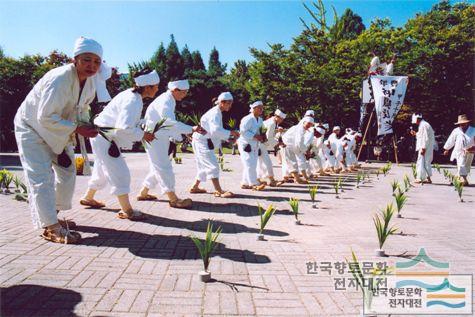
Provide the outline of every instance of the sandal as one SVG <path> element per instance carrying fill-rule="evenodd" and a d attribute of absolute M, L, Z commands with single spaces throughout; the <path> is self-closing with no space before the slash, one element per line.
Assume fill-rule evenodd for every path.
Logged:
<path fill-rule="evenodd" d="M 216 191 L 215 193 L 214 191 L 214 196 L 217 197 L 226 198 L 230 198 L 234 197 L 234 194 L 232 192 L 226 191 L 220 192 Z"/>
<path fill-rule="evenodd" d="M 63 227 L 61 227 L 61 228 L 57 230 L 53 230 L 45 229 L 42 235 L 41 235 L 45 240 L 50 241 L 55 243 L 68 244 L 74 244 L 78 242 L 81 238 L 81 236 L 78 232 L 74 232 L 67 229 Z"/>
<path fill-rule="evenodd" d="M 253 190 L 256 191 L 261 191 L 265 189 L 266 185 L 262 184 L 261 185 L 257 185 L 252 187 Z"/>
<path fill-rule="evenodd" d="M 94 199 L 86 199 L 84 198 L 80 200 L 80 204 L 84 206 L 86 206 L 99 209 L 105 207 L 105 204 L 101 202 L 97 201 Z"/>
<path fill-rule="evenodd" d="M 59 224 L 64 228 L 71 229 L 75 229 L 77 228 L 77 224 L 74 221 L 70 220 L 63 219 L 63 220 L 58 219 Z"/>
<path fill-rule="evenodd" d="M 242 186 L 241 184 L 241 189 L 252 189 L 253 187 L 252 186 L 243 184 Z"/>
<path fill-rule="evenodd" d="M 206 193 L 208 192 L 204 189 L 197 187 L 193 187 L 189 189 L 189 193 L 196 194 Z"/>
<path fill-rule="evenodd" d="M 127 219 L 133 221 L 142 220 L 146 218 L 146 215 L 137 210 L 133 210 L 131 211 L 122 211 L 118 212 L 117 217 L 121 219 Z"/>
<path fill-rule="evenodd" d="M 148 194 L 144 196 L 142 196 L 140 195 L 136 197 L 138 201 L 153 201 L 158 199 L 158 197 L 154 195 Z"/>
<path fill-rule="evenodd" d="M 169 203 L 170 207 L 175 208 L 182 208 L 184 209 L 191 208 L 192 204 L 192 200 L 188 198 L 186 199 L 177 199 L 173 201 L 169 201 Z"/>

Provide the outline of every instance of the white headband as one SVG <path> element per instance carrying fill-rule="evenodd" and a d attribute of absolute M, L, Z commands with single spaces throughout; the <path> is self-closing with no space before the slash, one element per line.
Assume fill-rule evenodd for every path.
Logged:
<path fill-rule="evenodd" d="M 340 130 L 340 127 L 339 126 L 335 126 L 334 128 L 333 126 L 333 131 Z"/>
<path fill-rule="evenodd" d="M 362 134 L 359 132 L 355 134 L 355 136 L 360 137 L 362 137 Z"/>
<path fill-rule="evenodd" d="M 93 78 L 96 88 L 96 93 L 98 101 L 99 102 L 107 102 L 111 100 L 111 97 L 107 89 L 106 84 L 106 80 L 107 80 L 111 77 L 112 73 L 112 68 L 108 66 L 105 62 L 102 62 L 99 70 L 95 76 Z"/>
<path fill-rule="evenodd" d="M 219 103 L 221 101 L 232 101 L 233 99 L 233 97 L 231 93 L 229 92 L 224 92 L 220 94 L 217 99 L 216 103 Z"/>
<path fill-rule="evenodd" d="M 168 89 L 172 91 L 176 89 L 183 90 L 189 90 L 190 87 L 189 84 L 188 80 L 179 80 L 177 81 L 172 81 L 168 83 Z"/>
<path fill-rule="evenodd" d="M 144 74 L 134 78 L 135 84 L 140 87 L 148 86 L 157 85 L 159 84 L 160 80 L 158 73 L 154 70 L 153 71 L 147 74 Z"/>
<path fill-rule="evenodd" d="M 329 124 L 327 123 L 325 123 L 321 125 L 326 129 L 324 130 L 329 130 Z"/>
<path fill-rule="evenodd" d="M 75 42 L 73 53 L 74 57 L 84 53 L 92 53 L 98 56 L 102 59 L 103 51 L 103 49 L 101 45 L 96 41 L 92 39 L 83 37 L 81 35 Z"/>
<path fill-rule="evenodd" d="M 304 116 L 314 116 L 315 114 L 313 110 L 307 110 Z"/>
<path fill-rule="evenodd" d="M 286 118 L 286 114 L 281 111 L 282 110 L 276 109 L 274 114 L 280 117 L 280 118 L 284 119 Z"/>
<path fill-rule="evenodd" d="M 324 129 L 320 127 L 316 127 L 315 129 L 319 134 L 324 135 L 325 134 L 325 130 Z"/>
<path fill-rule="evenodd" d="M 251 104 L 250 103 L 250 108 L 252 109 L 259 106 L 263 106 L 263 102 L 261 101 L 257 101 L 255 102 Z"/>
<path fill-rule="evenodd" d="M 417 123 L 417 119 L 422 119 L 422 115 L 420 114 L 415 114 L 415 112 L 412 116 L 411 124 L 412 122 L 412 124 L 416 124 Z"/>
<path fill-rule="evenodd" d="M 314 124 L 314 120 L 313 118 L 309 116 L 305 116 L 302 120 L 303 123 L 307 123 L 308 122 Z"/>

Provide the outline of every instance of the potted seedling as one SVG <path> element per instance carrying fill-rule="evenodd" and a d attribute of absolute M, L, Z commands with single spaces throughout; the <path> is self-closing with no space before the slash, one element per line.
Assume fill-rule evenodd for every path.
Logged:
<path fill-rule="evenodd" d="M 313 186 L 308 186 L 309 193 L 312 201 L 312 208 L 318 208 L 315 202 L 315 198 L 317 193 L 318 187 L 319 186 L 315 185 Z"/>
<path fill-rule="evenodd" d="M 417 179 L 417 169 L 415 164 L 413 162 L 411 165 L 411 168 L 414 180 L 415 179 Z"/>
<path fill-rule="evenodd" d="M 361 181 L 362 177 L 361 173 L 359 172 L 358 171 L 356 178 L 356 186 L 354 187 L 359 188 L 359 185 Z"/>
<path fill-rule="evenodd" d="M 395 180 L 394 179 L 391 183 L 392 191 L 394 197 L 395 195 L 396 190 L 399 188 L 399 183 Z"/>
<path fill-rule="evenodd" d="M 298 220 L 299 208 L 299 200 L 295 198 L 290 198 L 289 200 L 289 204 L 293 213 L 295 217 L 295 223 L 296 225 L 300 225 L 301 223 L 299 219 Z"/>
<path fill-rule="evenodd" d="M 376 170 L 376 174 L 378 181 L 379 179 L 380 169 Z"/>
<path fill-rule="evenodd" d="M 339 199 L 341 197 L 339 197 L 340 181 L 342 180 L 338 179 L 333 185 L 335 192 L 335 198 Z"/>
<path fill-rule="evenodd" d="M 412 187 L 409 177 L 406 173 L 404 176 L 403 182 L 404 182 L 405 189 L 404 187 L 404 192 L 408 192 L 410 188 L 411 187 Z"/>
<path fill-rule="evenodd" d="M 464 187 L 464 183 L 461 181 L 456 177 L 455 177 L 453 181 L 453 182 L 455 189 L 457 192 L 460 200 L 458 201 L 463 202 L 464 202 L 462 196 Z"/>
<path fill-rule="evenodd" d="M 379 249 L 375 251 L 377 256 L 386 256 L 384 249 L 383 251 L 383 246 L 389 235 L 394 234 L 397 230 L 397 228 L 389 225 L 392 217 L 394 213 L 394 208 L 391 202 L 386 208 L 382 210 L 380 215 L 376 214 L 373 218 L 373 220 L 377 233 L 379 245 Z"/>
<path fill-rule="evenodd" d="M 372 317 L 377 315 L 369 314 L 365 314 L 364 311 L 371 312 L 371 306 L 373 298 L 373 289 L 379 289 L 378 280 L 372 277 L 368 278 L 363 275 L 363 270 L 353 250 L 352 251 L 352 258 L 351 262 L 345 259 L 350 272 L 353 276 L 354 280 L 356 281 L 357 285 L 361 290 L 363 298 L 363 302 L 364 308 L 360 312 L 360 316 L 368 317 Z M 387 269 L 385 268 L 383 269 L 375 269 L 371 272 L 373 276 L 381 276 L 387 274 Z"/>
<path fill-rule="evenodd" d="M 3 173 L 3 178 L 2 182 L 3 192 L 4 194 L 8 194 L 10 193 L 10 189 L 9 188 L 14 179 L 14 174 L 5 169 L 1 172 Z"/>
<path fill-rule="evenodd" d="M 338 179 L 339 184 L 339 188 L 342 194 L 344 191 L 343 185 L 344 181 L 340 176 Z"/>
<path fill-rule="evenodd" d="M 204 270 L 199 272 L 199 277 L 200 281 L 204 282 L 208 282 L 211 278 L 211 274 L 208 269 L 210 262 L 211 256 L 213 252 L 217 245 L 217 239 L 222 231 L 222 227 L 218 227 L 214 233 L 213 230 L 213 226 L 210 220 L 208 223 L 206 234 L 204 242 L 198 238 L 194 236 L 190 236 L 190 237 L 196 246 L 199 252 L 203 262 Z"/>
<path fill-rule="evenodd" d="M 394 195 L 397 211 L 397 216 L 398 218 L 402 218 L 401 211 L 403 207 L 407 201 L 407 197 L 399 188 Z"/>
<path fill-rule="evenodd" d="M 271 204 L 264 212 L 264 210 L 260 204 L 258 204 L 258 213 L 260 217 L 260 227 L 258 236 L 258 240 L 263 241 L 264 239 L 264 230 L 268 222 L 275 212 L 276 210 Z"/>
<path fill-rule="evenodd" d="M 440 165 L 436 163 L 435 165 L 434 163 L 434 168 L 436 169 L 439 174 L 441 174 L 441 166 Z"/>

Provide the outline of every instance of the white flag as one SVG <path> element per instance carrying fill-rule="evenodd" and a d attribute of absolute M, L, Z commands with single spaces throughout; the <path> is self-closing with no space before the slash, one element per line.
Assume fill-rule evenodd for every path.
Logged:
<path fill-rule="evenodd" d="M 393 133 L 392 124 L 402 106 L 408 83 L 408 76 L 371 76 L 371 83 L 375 104 L 375 108 L 377 117 L 378 131 L 378 136 Z"/>

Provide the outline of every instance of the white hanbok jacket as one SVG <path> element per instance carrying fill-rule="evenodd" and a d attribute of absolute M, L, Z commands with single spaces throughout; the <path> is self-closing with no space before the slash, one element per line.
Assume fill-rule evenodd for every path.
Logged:
<path fill-rule="evenodd" d="M 455 128 L 451 133 L 448 138 L 444 146 L 444 150 L 449 150 L 453 148 L 450 159 L 452 161 L 459 159 L 462 159 L 466 152 L 464 151 L 475 145 L 475 128 L 470 125 L 465 132 L 459 127 Z"/>
<path fill-rule="evenodd" d="M 431 126 L 427 121 L 423 120 L 422 120 L 419 125 L 417 134 L 416 135 L 416 151 L 419 151 L 418 152 L 422 149 L 426 149 L 426 152 L 432 154 L 432 153 L 434 149 L 435 140 L 434 131 Z"/>
<path fill-rule="evenodd" d="M 44 75 L 33 88 L 23 102 L 17 112 L 25 122 L 38 133 L 41 137 L 48 145 L 54 153 L 59 154 L 63 151 L 68 143 L 73 142 L 71 137 L 77 126 L 78 114 L 82 113 L 87 115 L 81 118 L 88 121 L 89 104 L 95 99 L 96 90 L 93 78 L 89 77 L 86 81 L 80 97 L 80 84 L 74 64 L 69 64 L 51 70 Z"/>
<path fill-rule="evenodd" d="M 259 132 L 259 128 L 263 125 L 263 121 L 261 117 L 257 118 L 251 113 L 241 119 L 240 126 L 240 136 L 237 143 L 244 147 L 250 143 L 252 151 L 257 151 L 259 142 L 253 138 Z"/>
<path fill-rule="evenodd" d="M 105 135 L 113 138 L 108 137 L 109 141 L 114 140 L 119 148 L 127 149 L 131 149 L 134 142 L 140 141 L 144 137 L 144 132 L 140 127 L 141 117 L 143 106 L 141 94 L 132 92 L 132 87 L 120 93 L 112 99 L 99 115 L 95 118 L 94 123 L 101 127 L 112 127 L 117 129 Z"/>
<path fill-rule="evenodd" d="M 167 90 L 154 100 L 148 107 L 144 118 L 146 126 L 147 131 L 153 130 L 158 122 L 166 117 L 165 125 L 169 128 L 157 130 L 156 135 L 161 135 L 171 137 L 175 137 L 181 134 L 192 134 L 192 126 L 183 123 L 176 120 L 175 112 L 176 102 L 170 90 Z"/>
<path fill-rule="evenodd" d="M 276 131 L 277 125 L 275 121 L 273 115 L 272 117 L 268 119 L 263 122 L 263 126 L 267 129 L 266 133 L 267 141 L 263 144 L 267 150 L 274 150 L 274 148 L 278 143 L 278 139 L 276 136 Z"/>
<path fill-rule="evenodd" d="M 201 142 L 207 142 L 207 139 L 212 139 L 213 144 L 216 149 L 221 146 L 221 142 L 230 138 L 230 131 L 223 128 L 222 115 L 222 111 L 220 110 L 218 104 L 209 110 L 202 116 L 200 120 L 200 125 L 208 132 L 204 135 L 197 133 L 193 133 L 193 139 L 199 140 Z"/>

